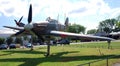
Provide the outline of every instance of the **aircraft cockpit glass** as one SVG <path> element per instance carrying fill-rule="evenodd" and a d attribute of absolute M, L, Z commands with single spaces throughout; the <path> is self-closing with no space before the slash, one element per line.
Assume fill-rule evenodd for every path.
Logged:
<path fill-rule="evenodd" d="M 48 22 L 52 24 L 57 24 L 58 22 L 59 21 L 53 19 Z"/>

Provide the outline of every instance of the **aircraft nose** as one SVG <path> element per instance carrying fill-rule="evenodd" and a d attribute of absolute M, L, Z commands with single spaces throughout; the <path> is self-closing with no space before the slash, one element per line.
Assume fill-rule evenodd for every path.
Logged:
<path fill-rule="evenodd" d="M 30 24 L 25 25 L 24 29 L 27 30 L 31 30 L 33 27 L 33 25 L 29 23 Z"/>

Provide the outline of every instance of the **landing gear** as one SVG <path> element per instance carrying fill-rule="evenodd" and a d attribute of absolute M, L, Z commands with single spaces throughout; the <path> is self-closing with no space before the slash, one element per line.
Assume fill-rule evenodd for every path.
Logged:
<path fill-rule="evenodd" d="M 47 44 L 47 53 L 45 55 L 47 58 L 50 54 L 50 44 Z"/>
<path fill-rule="evenodd" d="M 46 36 L 47 42 L 47 53 L 45 55 L 47 58 L 50 54 L 50 36 Z"/>

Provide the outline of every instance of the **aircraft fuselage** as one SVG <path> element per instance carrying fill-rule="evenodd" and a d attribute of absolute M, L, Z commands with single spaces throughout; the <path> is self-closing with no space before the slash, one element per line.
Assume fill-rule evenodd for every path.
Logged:
<path fill-rule="evenodd" d="M 33 32 L 34 30 L 35 34 L 40 35 L 49 35 L 49 32 L 52 30 L 60 31 L 64 31 L 65 30 L 65 26 L 57 22 L 53 21 L 49 22 L 45 22 L 37 23 L 33 23 Z"/>

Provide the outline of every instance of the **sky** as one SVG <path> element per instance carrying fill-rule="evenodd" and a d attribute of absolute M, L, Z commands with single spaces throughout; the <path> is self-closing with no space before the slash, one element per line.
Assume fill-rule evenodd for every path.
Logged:
<path fill-rule="evenodd" d="M 92 29 L 96 29 L 98 26 L 99 22 L 103 21 L 103 20 L 111 18 L 116 18 L 119 14 L 120 16 L 120 0 L 0 0 L 0 30 L 4 30 L 4 27 L 2 26 L 16 26 L 14 19 L 19 20 L 22 15 L 23 17 L 23 18 L 22 22 L 26 24 L 27 24 L 27 21 L 28 11 L 30 3 L 32 4 L 33 12 L 33 22 L 40 21 L 45 21 L 47 17 L 50 17 L 54 19 L 59 19 L 59 21 L 64 25 L 65 17 L 69 17 L 69 22 L 72 24 L 79 24 L 85 26 L 87 30 Z"/>

